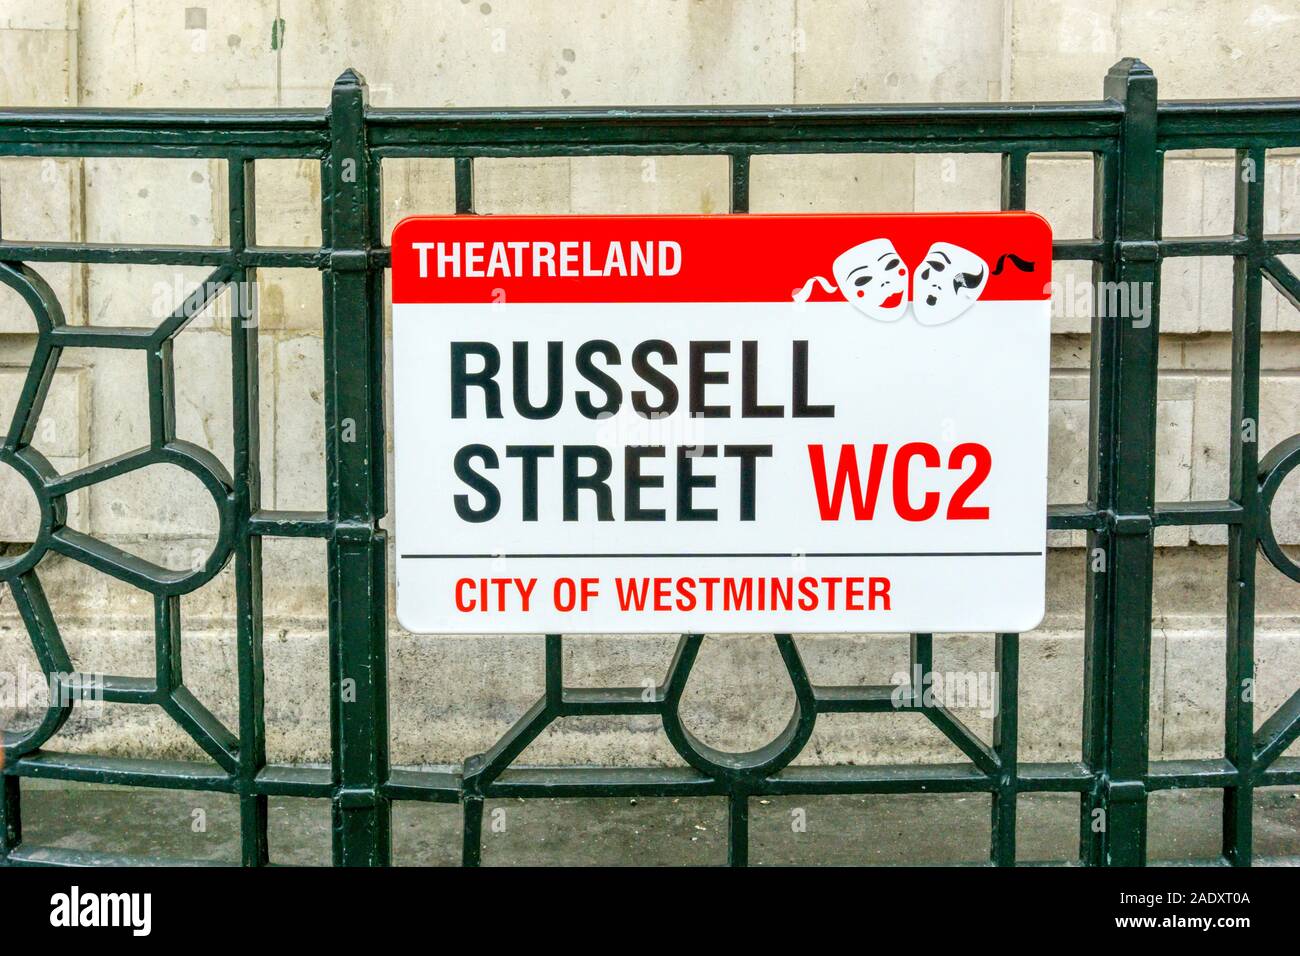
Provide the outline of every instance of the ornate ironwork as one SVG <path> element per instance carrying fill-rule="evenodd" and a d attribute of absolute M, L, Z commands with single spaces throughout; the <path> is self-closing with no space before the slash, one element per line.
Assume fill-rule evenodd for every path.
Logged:
<path fill-rule="evenodd" d="M 1300 282 L 1278 256 L 1300 253 L 1300 236 L 1264 234 L 1265 150 L 1300 145 L 1300 100 L 1157 103 L 1155 78 L 1141 62 L 1126 59 L 1110 70 L 1099 102 L 1067 104 L 542 110 L 378 110 L 367 107 L 363 80 L 349 70 L 337 81 L 327 112 L 0 110 L 0 155 L 224 158 L 228 163 L 229 245 L 215 248 L 0 241 L 0 280 L 23 297 L 35 318 L 38 344 L 0 458 L 28 481 L 40 504 L 40 529 L 30 550 L 0 562 L 43 670 L 63 689 L 80 687 L 38 577 L 43 556 L 58 552 L 153 595 L 156 669 L 153 679 L 107 677 L 105 700 L 162 707 L 212 759 L 210 764 L 69 754 L 47 749 L 72 711 L 67 695 L 56 695 L 37 727 L 5 734 L 0 815 L 0 863 L 94 862 L 94 857 L 22 841 L 20 781 L 38 777 L 232 793 L 240 800 L 243 864 L 268 863 L 267 798 L 276 794 L 330 799 L 336 864 L 389 864 L 391 804 L 405 799 L 463 806 L 463 859 L 479 863 L 484 800 L 499 797 L 709 795 L 729 800 L 729 862 L 747 863 L 749 799 L 769 794 L 988 793 L 992 797 L 991 862 L 1015 864 L 1017 795 L 1052 790 L 1080 795 L 1080 861 L 1090 864 L 1140 864 L 1146 860 L 1147 798 L 1152 791 L 1189 787 L 1224 788 L 1223 856 L 1234 865 L 1252 861 L 1252 793 L 1256 787 L 1300 784 L 1300 760 L 1281 755 L 1300 734 L 1300 690 L 1256 731 L 1251 701 L 1239 691 L 1253 675 L 1254 573 L 1257 548 L 1286 575 L 1300 582 L 1300 565 L 1277 544 L 1270 513 L 1278 486 L 1300 462 L 1300 435 L 1284 441 L 1258 462 L 1256 444 L 1236 425 L 1259 420 L 1260 291 L 1265 277 L 1293 304 L 1300 304 Z M 1080 569 L 1087 579 L 1083 758 L 1078 762 L 1028 765 L 1017 760 L 1018 634 L 996 635 L 999 707 L 989 744 L 943 707 L 906 690 L 911 711 L 934 724 L 968 759 L 959 764 L 792 766 L 822 713 L 893 713 L 897 687 L 813 685 L 791 634 L 774 635 L 796 698 L 789 724 L 772 742 L 749 753 L 726 753 L 699 741 L 683 724 L 679 705 L 703 638 L 683 635 L 663 682 L 654 688 L 570 688 L 562 676 L 562 636 L 547 635 L 545 694 L 489 751 L 445 772 L 392 768 L 388 757 L 386 567 L 383 384 L 383 278 L 389 259 L 379 220 L 381 160 L 398 156 L 453 159 L 457 212 L 473 214 L 473 158 L 502 156 L 712 154 L 731 159 L 732 212 L 748 211 L 749 158 L 757 153 L 992 152 L 1001 155 L 1003 208 L 1024 209 L 1029 154 L 1083 150 L 1095 157 L 1094 235 L 1055 243 L 1056 259 L 1090 261 L 1097 282 L 1158 283 L 1160 260 L 1182 256 L 1231 256 L 1234 264 L 1231 483 L 1226 500 L 1159 503 L 1154 500 L 1158 312 L 1146 323 L 1094 316 L 1088 504 L 1050 508 L 1048 529 L 1087 531 L 1089 552 L 1106 558 Z M 324 280 L 328 511 L 305 513 L 264 510 L 260 498 L 257 318 L 232 296 L 233 470 L 175 434 L 172 344 L 191 316 L 230 283 L 253 282 L 259 267 L 320 269 Z M 1225 759 L 1148 763 L 1148 730 L 1153 544 L 1156 527 L 1206 524 L 1230 528 Z M 315 537 L 328 545 L 332 761 L 327 770 L 266 764 L 260 545 L 264 537 Z M 30 443 L 62 348 L 138 349 L 146 358 L 150 403 L 149 446 L 62 475 Z M 220 527 L 212 554 L 195 570 L 172 571 L 67 527 L 67 494 L 157 464 L 173 464 L 197 478 L 215 502 Z M 49 262 L 205 265 L 216 270 L 190 300 L 156 328 L 70 327 L 38 264 Z M 238 728 L 226 728 L 186 687 L 180 649 L 180 599 L 233 562 L 237 598 Z M 528 744 L 557 719 L 595 715 L 656 715 L 685 768 L 525 768 L 514 764 Z M 1164 152 L 1199 147 L 1231 147 L 1254 174 L 1238 178 L 1233 235 L 1165 239 L 1159 230 Z M 253 231 L 255 160 L 290 157 L 322 163 L 322 248 L 261 248 Z M 911 637 L 912 667 L 932 671 L 932 635 Z"/>

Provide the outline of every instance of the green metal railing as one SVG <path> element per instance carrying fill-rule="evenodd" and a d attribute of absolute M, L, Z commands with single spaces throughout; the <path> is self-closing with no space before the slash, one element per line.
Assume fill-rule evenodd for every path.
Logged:
<path fill-rule="evenodd" d="M 228 161 L 229 245 L 206 247 L 0 241 L 0 281 L 19 292 L 36 318 L 37 346 L 17 411 L 0 447 L 0 458 L 26 477 L 41 503 L 41 530 L 29 552 L 0 562 L 42 668 L 74 696 L 82 692 L 40 583 L 40 561 L 49 552 L 75 559 L 153 595 L 157 667 L 153 679 L 105 677 L 105 701 L 162 707 L 212 759 L 207 763 L 76 755 L 51 749 L 72 705 L 56 695 L 36 728 L 6 734 L 0 810 L 0 862 L 107 862 L 93 855 L 25 843 L 21 826 L 21 784 L 30 777 L 237 794 L 244 865 L 268 863 L 268 796 L 324 797 L 332 802 L 334 861 L 348 866 L 390 863 L 392 803 L 405 800 L 461 804 L 464 863 L 479 863 L 484 800 L 507 797 L 719 796 L 729 801 L 729 862 L 747 862 L 749 800 L 775 794 L 990 793 L 992 863 L 1015 863 L 1018 794 L 1049 791 L 1079 794 L 1079 861 L 1125 865 L 1145 863 L 1148 794 L 1174 788 L 1223 789 L 1223 858 L 1235 866 L 1251 863 L 1253 790 L 1300 783 L 1300 759 L 1281 756 L 1300 733 L 1300 691 L 1256 729 L 1248 685 L 1254 670 L 1254 581 L 1257 550 L 1297 582 L 1300 568 L 1274 539 L 1269 509 L 1278 485 L 1300 461 L 1300 435 L 1258 460 L 1261 290 L 1265 278 L 1292 304 L 1300 303 L 1300 282 L 1278 256 L 1300 253 L 1300 235 L 1264 235 L 1265 150 L 1300 146 L 1300 100 L 1157 103 L 1155 77 L 1140 61 L 1124 60 L 1109 72 L 1100 102 L 1052 104 L 539 110 L 382 110 L 368 108 L 363 80 L 349 70 L 336 83 L 328 111 L 0 110 L 0 156 L 218 158 Z M 1143 321 L 1095 316 L 1092 325 L 1088 504 L 1051 507 L 1047 528 L 1088 532 L 1082 760 L 1034 765 L 1017 760 L 1018 635 L 997 634 L 998 714 L 988 745 L 941 705 L 915 707 L 965 754 L 962 764 L 793 766 L 821 714 L 893 712 L 892 686 L 819 686 L 811 682 L 792 635 L 774 635 L 797 699 L 790 725 L 771 743 L 750 753 L 721 753 L 690 735 L 678 708 L 703 638 L 684 634 L 662 684 L 655 688 L 569 688 L 563 683 L 561 635 L 545 636 L 545 694 L 493 748 L 443 772 L 391 768 L 388 753 L 386 536 L 377 523 L 385 513 L 383 286 L 389 259 L 381 223 L 381 162 L 398 156 L 453 159 L 457 213 L 473 214 L 473 160 L 478 157 L 705 154 L 730 157 L 732 212 L 747 212 L 750 157 L 773 153 L 974 152 L 1001 154 L 1003 207 L 1024 209 L 1030 153 L 1091 153 L 1095 171 L 1093 236 L 1055 243 L 1056 259 L 1090 261 L 1096 282 L 1157 283 L 1163 258 L 1228 255 L 1234 263 L 1230 489 L 1226 500 L 1159 503 L 1154 498 L 1158 313 Z M 328 510 L 322 514 L 267 511 L 260 500 L 257 317 L 232 306 L 234 470 L 175 435 L 172 345 L 190 315 L 225 283 L 244 282 L 268 267 L 323 271 Z M 1229 530 L 1224 758 L 1194 761 L 1148 762 L 1153 541 L 1157 526 L 1226 525 Z M 328 770 L 266 764 L 260 546 L 265 537 L 314 537 L 328 545 L 332 761 Z M 220 513 L 219 541 L 206 564 L 189 572 L 167 570 L 66 526 L 66 496 L 74 491 L 160 462 L 178 466 L 202 481 Z M 149 446 L 63 475 L 29 444 L 62 348 L 137 349 L 148 366 Z M 69 326 L 39 268 L 46 262 L 211 266 L 213 281 L 156 328 Z M 238 727 L 228 729 L 186 689 L 181 657 L 180 601 L 233 561 L 237 597 Z M 653 715 L 687 765 L 679 768 L 515 768 L 516 757 L 554 720 L 583 715 Z M 1164 239 L 1160 226 L 1163 157 L 1167 150 L 1233 148 L 1243 172 L 1237 179 L 1233 235 Z M 254 228 L 254 163 L 272 157 L 321 162 L 323 243 L 320 249 L 259 247 Z M 932 636 L 911 639 L 912 666 L 932 671 Z"/>

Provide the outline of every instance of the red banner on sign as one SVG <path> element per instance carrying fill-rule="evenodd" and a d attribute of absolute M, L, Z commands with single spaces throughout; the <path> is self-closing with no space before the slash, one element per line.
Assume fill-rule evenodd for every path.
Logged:
<path fill-rule="evenodd" d="M 1050 298 L 1051 240 L 1049 224 L 1030 212 L 997 213 L 861 215 L 576 216 L 456 216 L 407 218 L 395 228 L 391 244 L 394 303 L 768 302 L 849 300 L 864 311 L 890 313 L 916 301 L 942 310 L 947 298 L 994 300 L 1044 300 Z"/>

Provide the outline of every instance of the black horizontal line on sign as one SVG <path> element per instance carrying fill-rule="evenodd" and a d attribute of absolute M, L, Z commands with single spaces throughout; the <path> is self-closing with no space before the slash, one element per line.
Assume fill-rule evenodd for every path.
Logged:
<path fill-rule="evenodd" d="M 502 554 L 473 553 L 453 554 L 404 554 L 399 557 L 406 559 L 511 559 L 620 558 L 744 558 L 831 558 L 920 557 L 1021 557 L 1042 555 L 1043 551 L 991 551 L 987 552 L 859 552 L 753 553 L 749 552 L 733 553 L 528 553 Z"/>

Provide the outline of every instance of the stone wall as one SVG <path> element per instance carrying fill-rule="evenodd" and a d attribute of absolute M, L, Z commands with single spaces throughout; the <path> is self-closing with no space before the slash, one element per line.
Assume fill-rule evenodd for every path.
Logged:
<path fill-rule="evenodd" d="M 839 0 L 573 0 L 402 0 L 379 5 L 362 0 L 0 0 L 0 106 L 324 107 L 332 81 L 348 65 L 366 74 L 375 106 L 508 106 L 967 101 L 1097 99 L 1105 69 L 1123 55 L 1138 55 L 1155 69 L 1163 98 L 1300 95 L 1300 9 L 1250 0 L 963 0 L 917 4 Z M 224 163 L 216 161 L 0 160 L 0 226 L 6 239 L 224 243 Z M 1166 501 L 1223 497 L 1227 489 L 1231 274 L 1228 260 L 1175 259 L 1164 264 L 1157 495 Z M 420 637 L 391 626 L 393 760 L 407 764 L 451 762 L 486 747 L 527 707 L 542 685 L 541 639 Z M 1151 709 L 1154 757 L 1221 754 L 1226 556 L 1222 528 L 1159 530 Z M 317 273 L 265 270 L 260 275 L 264 504 L 281 510 L 324 508 L 321 292 Z M 481 212 L 718 212 L 726 209 L 729 182 L 722 158 L 663 157 L 479 161 L 475 200 Z M 753 211 L 997 209 L 997 157 L 906 155 L 759 157 L 752 164 Z M 266 542 L 268 731 L 271 759 L 319 761 L 328 755 L 324 550 L 320 542 Z M 1080 751 L 1083 555 L 1077 534 L 1053 538 L 1048 620 L 1022 643 L 1022 760 L 1069 760 Z M 144 367 L 137 354 L 77 350 L 64 356 L 35 442 L 61 471 L 110 457 L 146 441 Z M 69 523 L 134 552 L 183 567 L 207 553 L 216 518 L 198 483 L 164 466 L 75 495 Z M 689 723 L 709 742 L 731 748 L 765 743 L 784 722 L 793 698 L 770 638 L 710 638 L 688 692 Z M 152 672 L 151 598 L 83 567 L 49 558 L 43 578 L 78 668 L 143 676 Z M 1089 314 L 1077 298 L 1087 273 L 1064 263 L 1054 322 L 1050 500 L 1075 503 L 1085 496 Z M 166 266 L 42 266 L 74 324 L 144 325 L 173 308 L 206 271 Z M 229 308 L 220 301 L 176 341 L 178 433 L 231 461 Z M 183 601 L 187 682 L 216 714 L 236 724 L 230 571 Z M 915 716 L 834 716 L 821 721 L 805 759 L 855 762 L 953 758 L 957 752 Z M 1300 590 L 1260 560 L 1257 652 L 1260 720 L 1300 685 Z M 1165 235 L 1230 233 L 1234 167 L 1230 154 L 1202 150 L 1166 160 Z M 1261 452 L 1300 429 L 1300 315 L 1265 285 Z M 675 762 L 654 720 L 587 718 L 551 729 L 524 757 L 542 762 Z M 319 169 L 307 162 L 258 163 L 258 242 L 296 246 L 320 242 Z M 68 749 L 202 756 L 159 710 L 108 705 L 104 717 L 77 716 L 59 745 Z M 799 643 L 818 682 L 884 683 L 907 666 L 905 637 L 805 637 Z M 1092 163 L 1084 156 L 1033 157 L 1027 204 L 1049 218 L 1059 239 L 1090 233 Z M 663 676 L 671 639 L 572 638 L 566 667 L 571 683 L 638 683 Z M 452 211 L 450 164 L 409 160 L 383 164 L 386 227 L 408 214 Z M 8 422 L 32 346 L 31 321 L 15 295 L 0 288 L 0 421 Z M 1267 229 L 1300 233 L 1300 154 L 1269 154 Z M 938 670 L 990 669 L 993 643 L 987 634 L 937 637 Z M 0 590 L 0 672 L 36 668 L 11 600 Z M 0 540 L 20 548 L 33 517 L 20 488 L 0 469 Z M 1279 538 L 1300 545 L 1295 479 L 1279 498 Z M 961 714 L 986 737 L 990 722 L 975 711 Z"/>

